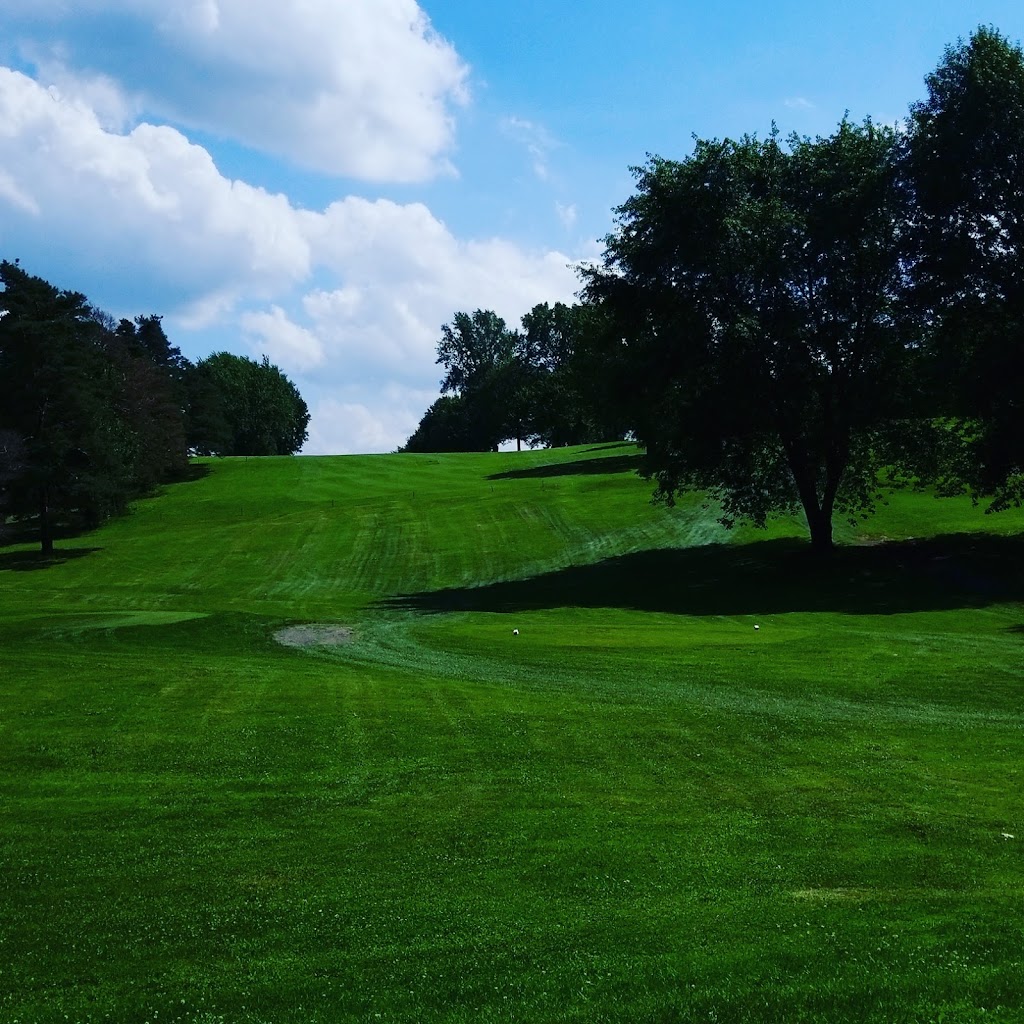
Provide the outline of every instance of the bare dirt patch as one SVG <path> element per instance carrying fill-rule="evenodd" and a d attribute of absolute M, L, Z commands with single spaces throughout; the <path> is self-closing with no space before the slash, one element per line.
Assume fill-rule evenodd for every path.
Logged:
<path fill-rule="evenodd" d="M 338 646 L 350 643 L 353 638 L 353 629 L 336 624 L 318 624 L 314 623 L 287 627 L 275 632 L 274 637 L 277 642 L 285 646 L 302 648 Z"/>

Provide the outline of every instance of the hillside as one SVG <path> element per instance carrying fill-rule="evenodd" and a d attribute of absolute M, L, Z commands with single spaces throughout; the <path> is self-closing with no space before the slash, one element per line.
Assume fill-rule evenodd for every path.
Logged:
<path fill-rule="evenodd" d="M 843 546 L 827 569 L 809 560 L 800 523 L 778 522 L 769 533 L 722 529 L 696 496 L 671 509 L 652 505 L 629 445 L 478 455 L 217 460 L 93 534 L 58 541 L 58 563 L 41 563 L 27 543 L 0 550 L 0 959 L 0 1020 L 280 1024 L 349 1021 L 1016 1021 L 1024 999 L 1019 912 L 1024 834 L 1020 766 L 1024 761 L 1024 512 L 990 516 L 964 502 L 899 492 L 859 529 L 836 525 Z M 282 646 L 274 635 L 300 624 L 336 625 L 333 645 Z"/>

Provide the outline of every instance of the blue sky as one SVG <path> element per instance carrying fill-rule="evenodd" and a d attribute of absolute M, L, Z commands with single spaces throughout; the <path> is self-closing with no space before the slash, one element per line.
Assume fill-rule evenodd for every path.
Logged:
<path fill-rule="evenodd" d="M 309 453 L 389 451 L 404 441 L 438 391 L 434 349 L 442 326 L 458 309 L 493 308 L 513 324 L 536 302 L 570 300 L 578 284 L 572 265 L 597 255 L 616 206 L 632 191 L 630 168 L 651 153 L 682 158 L 699 137 L 766 133 L 774 120 L 785 133 L 828 134 L 844 113 L 891 123 L 904 117 L 947 46 L 982 24 L 993 24 L 1015 42 L 1024 36 L 1024 10 L 1018 0 L 692 3 L 661 0 L 490 3 L 444 0 L 36 0 L 0 5 L 0 254 L 61 286 L 78 289 L 114 316 L 160 313 L 171 339 L 192 359 L 220 350 L 269 357 L 295 381 L 312 409 Z"/>

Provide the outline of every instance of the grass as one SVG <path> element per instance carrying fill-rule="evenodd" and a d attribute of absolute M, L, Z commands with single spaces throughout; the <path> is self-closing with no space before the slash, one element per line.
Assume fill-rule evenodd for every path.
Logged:
<path fill-rule="evenodd" d="M 722 530 L 697 498 L 670 509 L 649 505 L 629 447 L 513 454 L 226 460 L 91 535 L 63 540 L 55 562 L 42 563 L 26 544 L 0 549 L 0 966 L 0 1020 L 217 1024 L 372 1022 L 1017 1022 L 1024 1013 L 1024 809 L 1021 798 L 1024 757 L 1024 514 L 985 515 L 967 503 L 901 492 L 858 532 L 844 525 L 836 564 L 826 570 L 807 559 L 799 523 L 778 522 L 769 534 Z M 295 622 L 339 622 L 355 631 L 350 645 L 299 650 L 275 644 L 274 630 Z"/>

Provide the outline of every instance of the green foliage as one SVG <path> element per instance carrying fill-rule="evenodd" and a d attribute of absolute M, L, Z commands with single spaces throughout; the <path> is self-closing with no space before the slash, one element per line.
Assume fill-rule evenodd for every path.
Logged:
<path fill-rule="evenodd" d="M 1024 162 L 1024 53 L 993 29 L 981 27 L 967 41 L 948 47 L 938 68 L 926 79 L 928 98 L 912 107 L 908 166 L 917 197 L 917 238 L 920 254 L 918 299 L 932 317 L 934 327 L 929 338 L 933 387 L 944 413 L 964 419 L 971 442 L 964 457 L 946 467 L 948 476 L 980 493 L 996 493 L 996 507 L 1020 500 L 1024 483 L 1024 282 L 1019 269 L 1024 246 L 1024 191 L 1020 182 Z"/>
<path fill-rule="evenodd" d="M 416 453 L 465 452 L 494 447 L 490 442 L 490 435 L 471 420 L 474 408 L 463 395 L 442 395 L 428 408 L 415 431 L 400 450 L 404 452 Z"/>
<path fill-rule="evenodd" d="M 5 515 L 37 518 L 42 551 L 52 552 L 55 525 L 72 517 L 91 524 L 122 508 L 132 493 L 130 431 L 116 413 L 112 382 L 100 342 L 102 329 L 83 295 L 59 289 L 6 260 L 0 266 L 0 312 L 0 428 L 9 437 L 2 493 Z"/>
<path fill-rule="evenodd" d="M 185 362 L 176 348 L 172 347 L 163 330 L 160 317 L 152 316 L 120 321 L 116 328 L 104 332 L 103 340 L 116 413 L 126 429 L 125 439 L 126 455 L 136 491 L 145 493 L 159 483 L 182 477 L 187 469 L 187 447 L 183 415 Z"/>
<path fill-rule="evenodd" d="M 591 335 L 602 320 L 591 307 L 538 304 L 522 318 L 522 331 L 511 330 L 493 311 L 457 312 L 451 325 L 443 325 L 437 360 L 446 370 L 440 387 L 446 394 L 429 409 L 402 451 L 493 451 L 505 440 L 557 446 L 621 437 L 623 432 L 607 425 L 615 421 L 603 412 L 586 351 Z"/>
<path fill-rule="evenodd" d="M 262 362 L 220 351 L 198 363 L 192 389 L 193 425 L 195 447 L 202 453 L 226 455 L 291 455 L 300 450 L 308 435 L 309 410 L 294 384 L 264 355 Z"/>
<path fill-rule="evenodd" d="M 500 443 L 510 437 L 524 438 L 527 428 L 524 421 L 529 370 L 522 357 L 521 336 L 492 311 L 477 310 L 472 314 L 457 312 L 451 324 L 443 324 L 437 360 L 445 369 L 440 390 L 455 397 L 457 402 L 431 407 L 429 422 L 423 423 L 410 441 L 418 445 L 447 427 L 454 431 L 430 443 L 442 445 L 437 450 L 455 450 L 465 443 L 465 450 L 496 450 Z"/>
<path fill-rule="evenodd" d="M 747 520 L 762 527 L 770 515 L 804 509 L 815 547 L 830 548 L 833 511 L 856 517 L 873 507 L 882 449 L 881 436 L 909 411 L 910 341 L 914 323 L 906 305 L 904 228 L 908 206 L 899 175 L 898 140 L 893 129 L 844 121 L 829 138 L 756 139 L 697 141 L 692 155 L 681 162 L 655 157 L 637 171 L 637 193 L 618 209 L 618 229 L 607 238 L 603 267 L 585 271 L 589 294 L 614 320 L 604 355 L 608 374 L 619 380 L 619 401 L 636 436 L 647 448 L 647 466 L 666 498 L 688 487 L 711 491 L 722 504 L 724 522 Z"/>
<path fill-rule="evenodd" d="M 624 428 L 616 421 L 612 407 L 604 400 L 605 383 L 595 371 L 590 352 L 596 348 L 596 339 L 606 327 L 602 311 L 595 306 L 584 304 L 572 305 L 542 303 L 522 317 L 524 358 L 533 371 L 530 396 L 531 441 L 551 447 L 615 440 L 624 437 Z"/>

